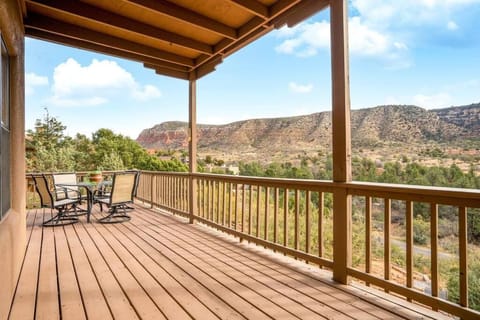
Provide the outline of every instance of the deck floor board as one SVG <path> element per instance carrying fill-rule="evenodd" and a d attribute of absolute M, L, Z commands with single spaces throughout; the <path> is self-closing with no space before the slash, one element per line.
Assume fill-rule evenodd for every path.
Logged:
<path fill-rule="evenodd" d="M 246 243 L 240 243 L 237 239 L 198 224 L 190 225 L 183 219 L 148 209 L 137 203 L 130 222 L 106 225 L 100 224 L 95 220 L 103 214 L 96 206 L 90 225 L 83 216 L 80 223 L 64 227 L 42 228 L 41 223 L 50 216 L 50 210 L 37 209 L 29 210 L 27 217 L 27 247 L 23 265 L 10 313 L 10 319 L 257 319 L 409 319 L 413 318 L 432 319 L 441 318 L 441 315 L 405 302 L 397 304 L 385 294 L 373 295 L 336 284 L 325 276 L 325 271 Z"/>

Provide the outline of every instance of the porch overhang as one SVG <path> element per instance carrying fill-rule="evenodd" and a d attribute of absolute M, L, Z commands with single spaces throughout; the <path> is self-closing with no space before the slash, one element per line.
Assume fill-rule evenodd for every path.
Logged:
<path fill-rule="evenodd" d="M 188 80 L 195 80 L 215 70 L 216 66 L 226 57 L 271 31 L 285 25 L 293 26 L 327 7 L 331 1 L 325 0 L 212 0 L 208 1 L 186 0 L 80 0 L 20 0 L 24 11 L 25 34 L 30 37 L 137 61 L 161 75 Z"/>

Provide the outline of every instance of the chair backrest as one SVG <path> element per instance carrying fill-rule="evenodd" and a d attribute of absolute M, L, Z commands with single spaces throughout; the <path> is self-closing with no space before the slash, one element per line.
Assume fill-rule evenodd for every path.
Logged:
<path fill-rule="evenodd" d="M 40 197 L 42 207 L 47 207 L 52 208 L 54 204 L 53 196 L 49 188 L 48 181 L 45 175 L 43 174 L 41 175 L 33 175 L 32 177 L 35 183 L 35 187 Z"/>
<path fill-rule="evenodd" d="M 110 205 L 123 204 L 121 203 L 133 202 L 134 191 L 137 173 L 135 172 L 124 172 L 120 173 L 115 173 L 113 177 L 111 194 L 110 201 Z"/>
<path fill-rule="evenodd" d="M 135 183 L 133 193 L 133 197 L 136 197 L 137 195 L 137 191 L 139 183 L 140 175 L 140 171 L 138 170 L 128 170 L 125 172 L 132 173 L 136 173 Z"/>
<path fill-rule="evenodd" d="M 56 174 L 52 174 L 54 185 L 63 184 L 69 185 L 68 187 L 69 197 L 76 197 L 78 193 L 75 191 L 78 191 L 78 187 L 73 185 L 77 183 L 77 178 L 76 173 L 60 173 Z M 62 189 L 58 189 L 56 192 L 57 199 L 65 198 L 65 191 Z"/>

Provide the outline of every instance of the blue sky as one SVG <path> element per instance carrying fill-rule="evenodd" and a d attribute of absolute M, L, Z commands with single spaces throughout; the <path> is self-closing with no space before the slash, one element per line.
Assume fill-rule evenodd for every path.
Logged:
<path fill-rule="evenodd" d="M 480 102 L 480 0 L 351 0 L 349 4 L 349 26 L 351 106 L 356 109 L 388 104 L 413 104 L 429 109 Z M 26 127 L 31 130 L 36 119 L 44 117 L 45 107 L 66 126 L 68 135 L 80 133 L 89 135 L 100 128 L 110 128 L 115 132 L 136 138 L 141 130 L 165 121 L 188 121 L 188 82 L 156 75 L 153 70 L 146 69 L 139 63 L 27 38 L 26 43 Z M 216 71 L 197 81 L 198 123 L 221 124 L 252 118 L 291 116 L 331 110 L 331 90 L 329 42 L 329 11 L 325 10 L 295 27 L 276 30 L 255 43 L 226 58 Z"/>

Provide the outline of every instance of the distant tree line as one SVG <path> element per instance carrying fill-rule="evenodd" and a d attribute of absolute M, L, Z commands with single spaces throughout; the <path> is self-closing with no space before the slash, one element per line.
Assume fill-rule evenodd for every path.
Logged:
<path fill-rule="evenodd" d="M 28 130 L 26 134 L 26 161 L 27 171 L 32 172 L 90 171 L 95 170 L 111 170 L 134 169 L 160 171 L 188 171 L 188 167 L 178 159 L 162 160 L 155 156 L 151 155 L 135 141 L 128 137 L 115 133 L 108 129 L 100 129 L 92 134 L 91 138 L 78 133 L 74 138 L 65 135 L 66 126 L 54 117 L 49 115 L 48 110 L 43 119 L 36 119 L 34 130 Z"/>

